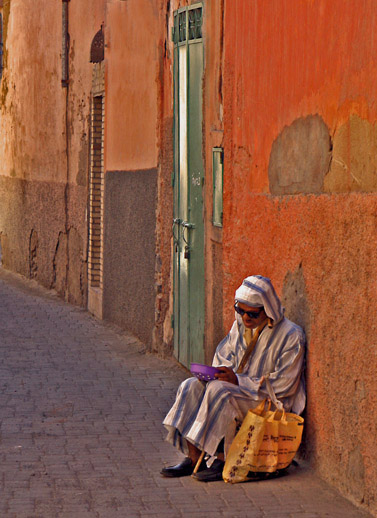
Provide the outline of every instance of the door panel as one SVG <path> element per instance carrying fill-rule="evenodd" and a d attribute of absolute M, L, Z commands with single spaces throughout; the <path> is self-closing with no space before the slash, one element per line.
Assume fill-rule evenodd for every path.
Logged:
<path fill-rule="evenodd" d="M 189 221 L 195 226 L 190 232 L 190 274 L 189 279 L 190 301 L 190 361 L 203 362 L 204 358 L 203 338 L 204 332 L 204 232 L 203 209 L 203 184 L 204 176 L 203 171 L 204 167 L 202 153 L 202 86 L 203 64 L 203 46 L 201 41 L 188 44 L 189 53 L 188 104 L 188 146 L 189 188 L 190 192 L 189 201 Z"/>
<path fill-rule="evenodd" d="M 188 108 L 187 101 L 187 47 L 182 45 L 179 49 L 179 149 L 178 180 L 179 195 L 178 216 L 181 222 L 188 220 L 188 166 L 187 117 Z M 185 251 L 185 247 L 182 234 L 183 230 L 179 225 L 179 242 L 178 259 L 179 269 L 178 273 L 179 277 L 179 292 L 178 296 L 179 310 L 178 327 L 179 325 L 179 350 L 178 359 L 187 366 L 189 353 L 189 268 L 188 261 L 184 258 Z"/>
<path fill-rule="evenodd" d="M 174 349 L 175 355 L 180 362 L 189 367 L 191 361 L 202 362 L 204 357 L 204 232 L 203 207 L 202 108 L 203 44 L 197 27 L 201 19 L 201 7 L 195 6 L 179 9 L 175 15 L 174 86 L 174 160 L 175 167 L 173 232 L 174 236 Z"/>

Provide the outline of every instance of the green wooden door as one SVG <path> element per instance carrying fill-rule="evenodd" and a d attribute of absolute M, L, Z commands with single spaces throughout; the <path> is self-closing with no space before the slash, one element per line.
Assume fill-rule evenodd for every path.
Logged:
<path fill-rule="evenodd" d="M 189 367 L 191 362 L 203 362 L 204 358 L 204 230 L 203 207 L 203 178 L 204 168 L 202 152 L 202 89 L 203 67 L 202 16 L 202 4 L 197 4 L 177 10 L 174 17 L 174 149 L 175 153 L 174 188 L 174 217 L 173 224 L 174 246 L 174 349 L 175 355 L 180 362 Z"/>

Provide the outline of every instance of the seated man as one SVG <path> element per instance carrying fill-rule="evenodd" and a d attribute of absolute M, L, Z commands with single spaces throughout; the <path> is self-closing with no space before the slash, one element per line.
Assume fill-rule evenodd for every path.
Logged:
<path fill-rule="evenodd" d="M 215 375 L 217 379 L 206 383 L 195 378 L 189 378 L 180 385 L 174 404 L 163 422 L 168 431 L 167 440 L 187 456 L 179 465 L 162 468 L 161 474 L 166 477 L 177 477 L 191 475 L 203 449 L 211 457 L 217 457 L 209 469 L 203 461 L 194 477 L 201 481 L 221 480 L 224 463 L 224 457 L 234 437 L 237 423 L 242 421 L 249 408 L 255 408 L 260 402 L 268 397 L 264 381 L 267 374 L 277 397 L 283 404 L 286 411 L 292 411 L 299 414 L 303 411 L 306 402 L 303 374 L 305 339 L 303 331 L 300 327 L 284 317 L 284 311 L 269 279 L 259 276 L 249 276 L 235 292 L 235 320 L 229 333 L 216 349 L 212 365 L 220 368 L 221 372 Z"/>

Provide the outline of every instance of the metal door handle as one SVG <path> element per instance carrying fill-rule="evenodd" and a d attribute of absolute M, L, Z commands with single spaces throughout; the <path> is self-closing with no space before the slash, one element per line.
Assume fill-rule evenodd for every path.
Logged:
<path fill-rule="evenodd" d="M 173 242 L 176 248 L 176 250 L 179 246 L 179 237 L 176 237 L 174 230 L 175 229 L 175 225 L 179 225 L 181 223 L 181 219 L 177 218 L 175 218 L 174 220 L 173 218 L 172 232 L 173 238 Z"/>
<path fill-rule="evenodd" d="M 186 239 L 185 235 L 185 231 L 188 229 L 193 229 L 194 227 L 194 225 L 185 221 L 184 221 L 181 223 L 183 227 L 182 236 L 183 239 L 187 246 L 186 247 L 187 249 L 189 244 L 188 242 L 188 238 Z"/>
<path fill-rule="evenodd" d="M 181 223 L 183 227 L 190 229 L 194 229 L 195 227 L 196 226 L 192 223 L 186 221 L 182 221 L 179 223 Z"/>

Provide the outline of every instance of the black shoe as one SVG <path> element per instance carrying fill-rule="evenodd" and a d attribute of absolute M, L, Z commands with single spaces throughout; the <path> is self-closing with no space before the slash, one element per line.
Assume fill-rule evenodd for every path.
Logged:
<path fill-rule="evenodd" d="M 273 472 L 253 472 L 249 471 L 247 477 L 248 481 L 259 481 L 278 478 L 284 476 L 288 474 L 288 470 L 289 469 L 285 468 L 283 469 L 277 470 Z"/>
<path fill-rule="evenodd" d="M 165 477 L 173 478 L 174 477 L 179 477 L 188 476 L 192 474 L 195 467 L 190 458 L 186 457 L 182 462 L 174 466 L 166 467 L 163 468 L 160 473 Z M 206 464 L 204 460 L 203 460 L 200 466 L 198 471 L 204 470 L 206 468 Z"/>
<path fill-rule="evenodd" d="M 222 480 L 222 474 L 224 466 L 224 461 L 217 459 L 213 462 L 210 468 L 205 469 L 202 471 L 192 475 L 196 480 L 204 482 L 218 481 Z"/>

